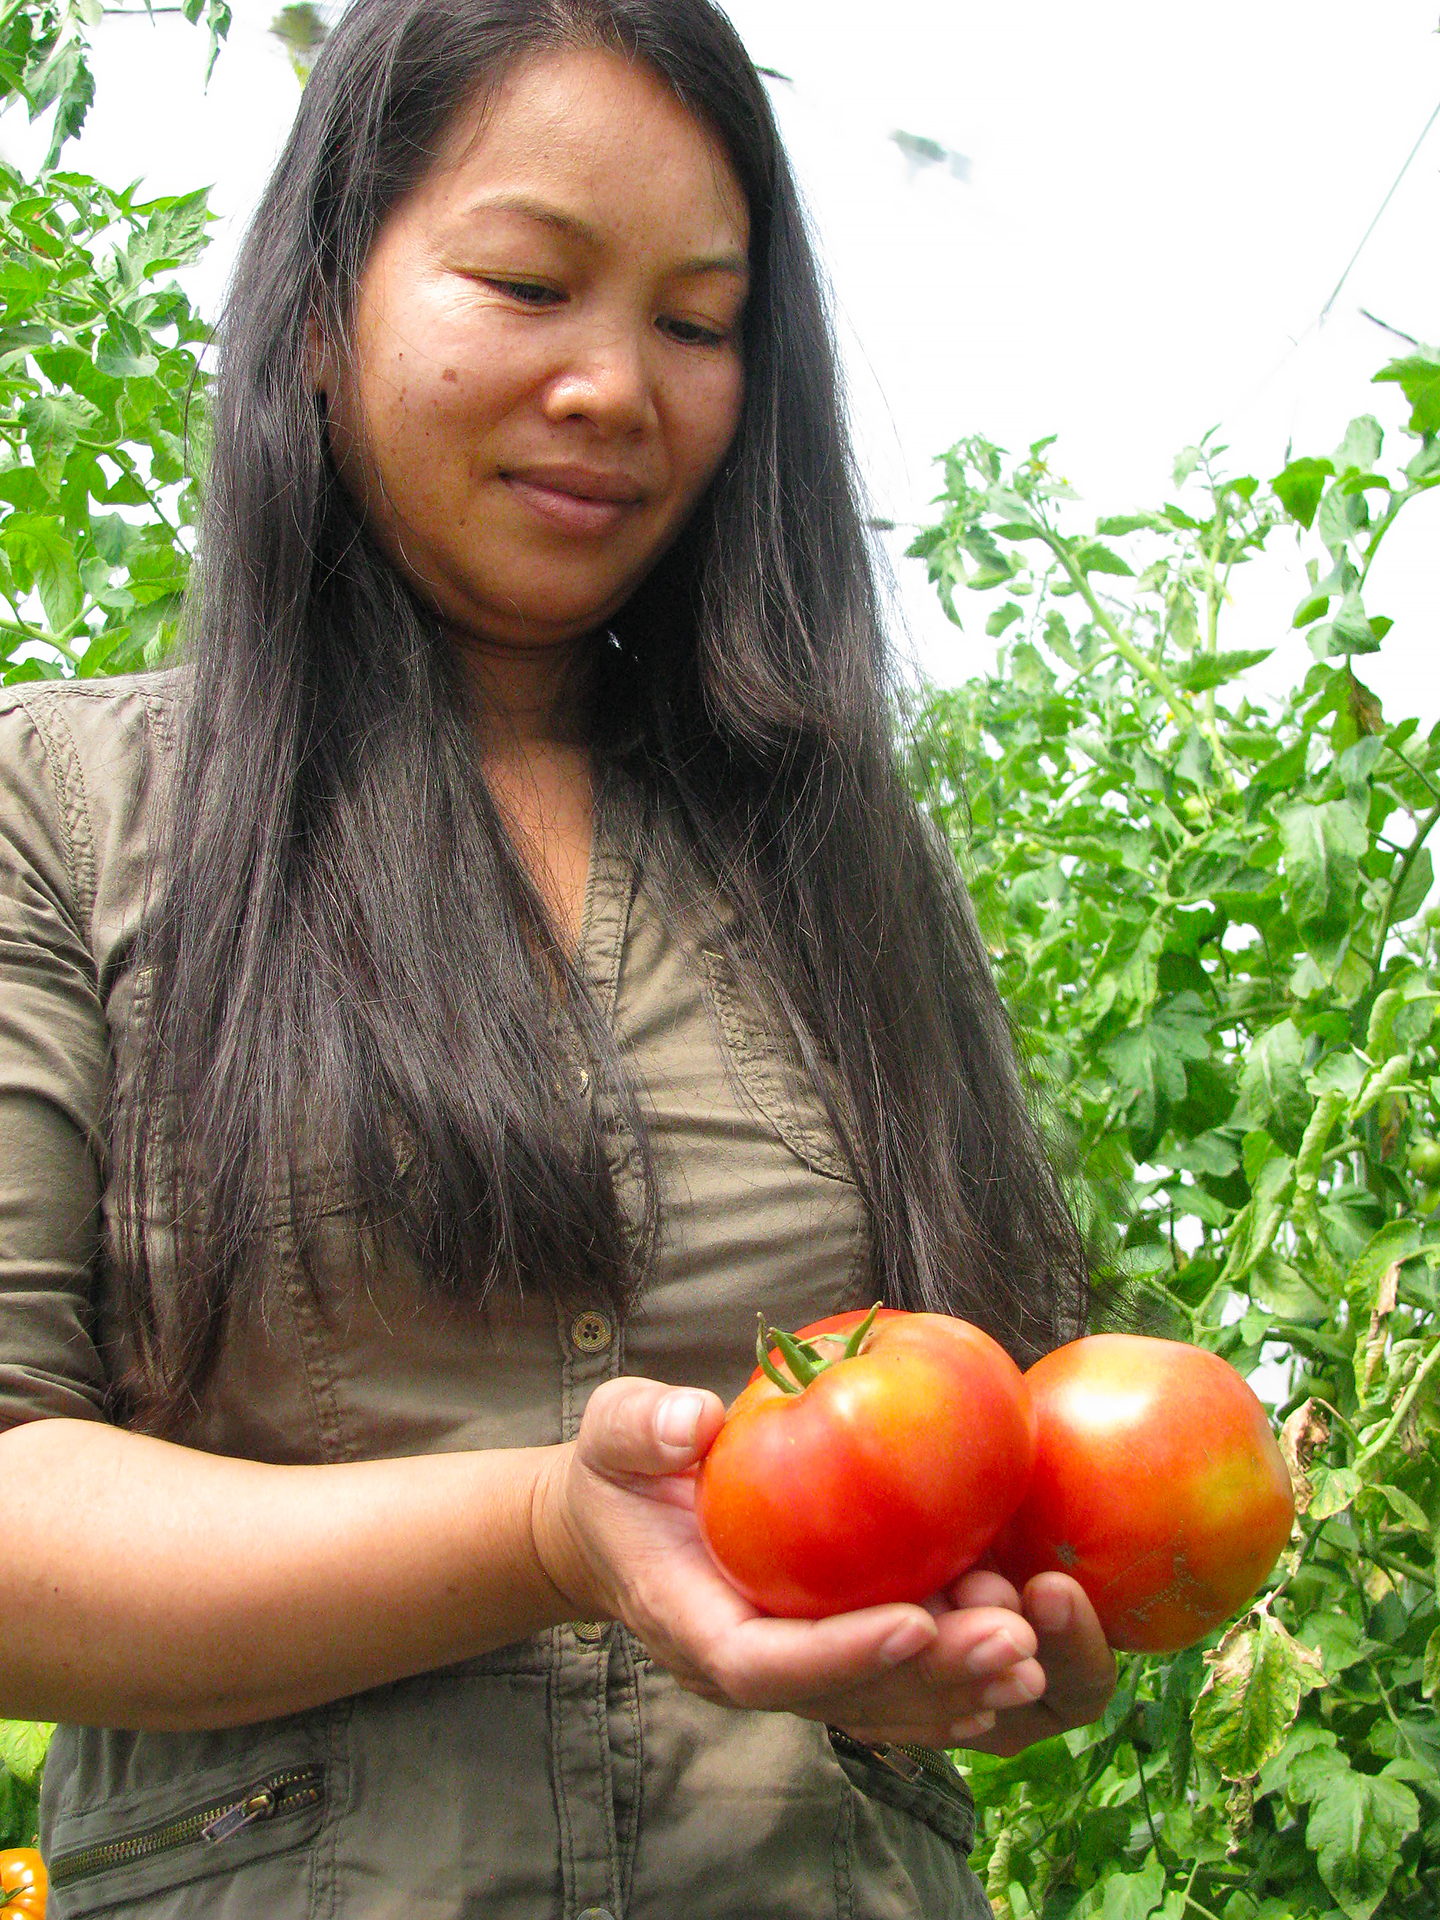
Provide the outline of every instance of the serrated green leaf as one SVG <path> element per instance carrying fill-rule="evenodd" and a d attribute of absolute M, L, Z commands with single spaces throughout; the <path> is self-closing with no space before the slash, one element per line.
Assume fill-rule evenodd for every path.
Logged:
<path fill-rule="evenodd" d="M 1419 1825 L 1419 1806 L 1414 1794 L 1403 1784 L 1384 1775 L 1364 1775 L 1344 1766 L 1327 1769 L 1316 1783 L 1306 1833 L 1307 1844 L 1316 1855 L 1321 1878 L 1349 1920 L 1368 1920 L 1389 1890 L 1399 1864 L 1401 1844 Z"/>
<path fill-rule="evenodd" d="M 33 1789 L 39 1780 L 48 1746 L 55 1729 L 53 1724 L 12 1721 L 0 1721 L 0 1763 L 24 1785 Z"/>
<path fill-rule="evenodd" d="M 1242 676 L 1248 670 L 1270 658 L 1273 648 L 1200 654 L 1187 668 L 1180 682 L 1187 691 L 1205 691 Z"/>
<path fill-rule="evenodd" d="M 1436 1627 L 1427 1642 L 1423 1659 L 1422 1696 L 1427 1699 L 1434 1699 L 1440 1696 L 1440 1626 Z"/>
<path fill-rule="evenodd" d="M 76 553 L 54 518 L 15 514 L 2 524 L 0 536 L 17 579 L 27 586 L 32 585 L 39 596 L 52 632 L 65 632 L 81 610 L 82 592 Z"/>
<path fill-rule="evenodd" d="M 998 637 L 1004 633 L 1009 626 L 1023 617 L 1022 608 L 1014 601 L 1006 601 L 1000 608 L 990 614 L 986 622 L 986 633 L 992 637 Z"/>

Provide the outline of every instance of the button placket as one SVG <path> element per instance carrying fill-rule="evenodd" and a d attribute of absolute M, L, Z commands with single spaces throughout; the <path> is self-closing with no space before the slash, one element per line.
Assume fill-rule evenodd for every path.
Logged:
<path fill-rule="evenodd" d="M 580 1620 L 552 1634 L 551 1723 L 553 1780 L 561 1842 L 562 1920 L 609 1920 L 623 1911 L 629 1862 L 621 1862 L 613 1789 L 608 1700 L 612 1622 Z M 612 797 L 608 780 L 597 804 L 596 839 L 582 925 L 580 961 L 601 1014 L 613 1025 L 621 960 L 635 881 L 630 865 L 614 848 L 606 817 Z M 622 1370 L 623 1335 L 616 1315 L 605 1305 L 579 1303 L 555 1307 L 561 1378 L 560 1421 L 562 1440 L 574 1440 L 591 1391 Z M 595 1090 L 589 1069 L 577 1063 L 580 1093 L 594 1112 Z"/>

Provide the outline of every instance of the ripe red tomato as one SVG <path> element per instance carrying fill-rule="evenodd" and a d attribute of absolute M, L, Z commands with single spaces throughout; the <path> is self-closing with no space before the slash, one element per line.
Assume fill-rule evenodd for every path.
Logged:
<path fill-rule="evenodd" d="M 48 1874 L 40 1853 L 32 1848 L 16 1848 L 0 1851 L 0 1911 L 19 1920 L 44 1920 L 48 1889 Z"/>
<path fill-rule="evenodd" d="M 1181 1343 L 1119 1334 L 1086 1337 L 1046 1355 L 1025 1374 L 1039 1421 L 1038 1453 L 1028 1494 L 992 1550 L 995 1563 L 1017 1586 L 1044 1569 L 1068 1572 L 1089 1595 L 1112 1646 L 1141 1651 L 1174 1651 L 1192 1643 L 1236 1612 L 1264 1580 L 1289 1536 L 1294 1516 L 1291 1483 L 1264 1409 L 1240 1375 L 1217 1355 Z"/>
<path fill-rule="evenodd" d="M 792 1375 L 784 1386 L 760 1369 L 736 1400 L 698 1472 L 697 1513 L 702 1534 L 724 1574 L 754 1605 L 772 1614 L 813 1618 L 896 1600 L 923 1601 L 974 1564 L 1019 1502 L 1029 1478 L 1035 1450 L 1035 1421 L 1023 1375 L 1003 1349 L 981 1330 L 956 1318 L 880 1310 L 869 1317 L 857 1312 L 831 1317 L 802 1331 L 801 1376 L 809 1370 L 805 1349 L 823 1364 L 801 1388 Z"/>

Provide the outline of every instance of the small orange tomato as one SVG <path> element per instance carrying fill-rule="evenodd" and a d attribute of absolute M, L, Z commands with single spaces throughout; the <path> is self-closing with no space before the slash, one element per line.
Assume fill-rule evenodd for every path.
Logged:
<path fill-rule="evenodd" d="M 43 1920 L 47 1904 L 48 1874 L 40 1853 L 33 1848 L 19 1848 L 0 1851 L 0 1913 L 8 1920 Z"/>

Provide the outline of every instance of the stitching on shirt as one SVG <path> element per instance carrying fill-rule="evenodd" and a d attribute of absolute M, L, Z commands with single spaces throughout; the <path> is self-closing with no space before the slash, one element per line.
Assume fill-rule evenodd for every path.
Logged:
<path fill-rule="evenodd" d="M 76 923 L 94 962 L 91 934 L 95 907 L 95 867 L 90 820 L 81 767 L 73 737 L 54 700 L 43 701 L 19 692 L 13 696 L 28 716 L 41 743 L 56 796 L 56 812 Z"/>
<path fill-rule="evenodd" d="M 762 1032 L 755 1017 L 743 1004 L 724 958 L 707 947 L 700 953 L 702 975 L 708 1001 L 727 1055 L 743 1093 L 782 1140 L 813 1172 L 849 1183 L 852 1175 L 838 1142 L 817 1126 L 804 1120 L 795 1108 L 796 1083 L 804 1084 L 800 1067 L 789 1072 L 772 1037 Z"/>
<path fill-rule="evenodd" d="M 855 1920 L 852 1852 L 855 1820 L 855 1794 L 845 1773 L 837 1766 L 839 1797 L 833 1843 L 833 1858 L 837 1920 Z"/>

